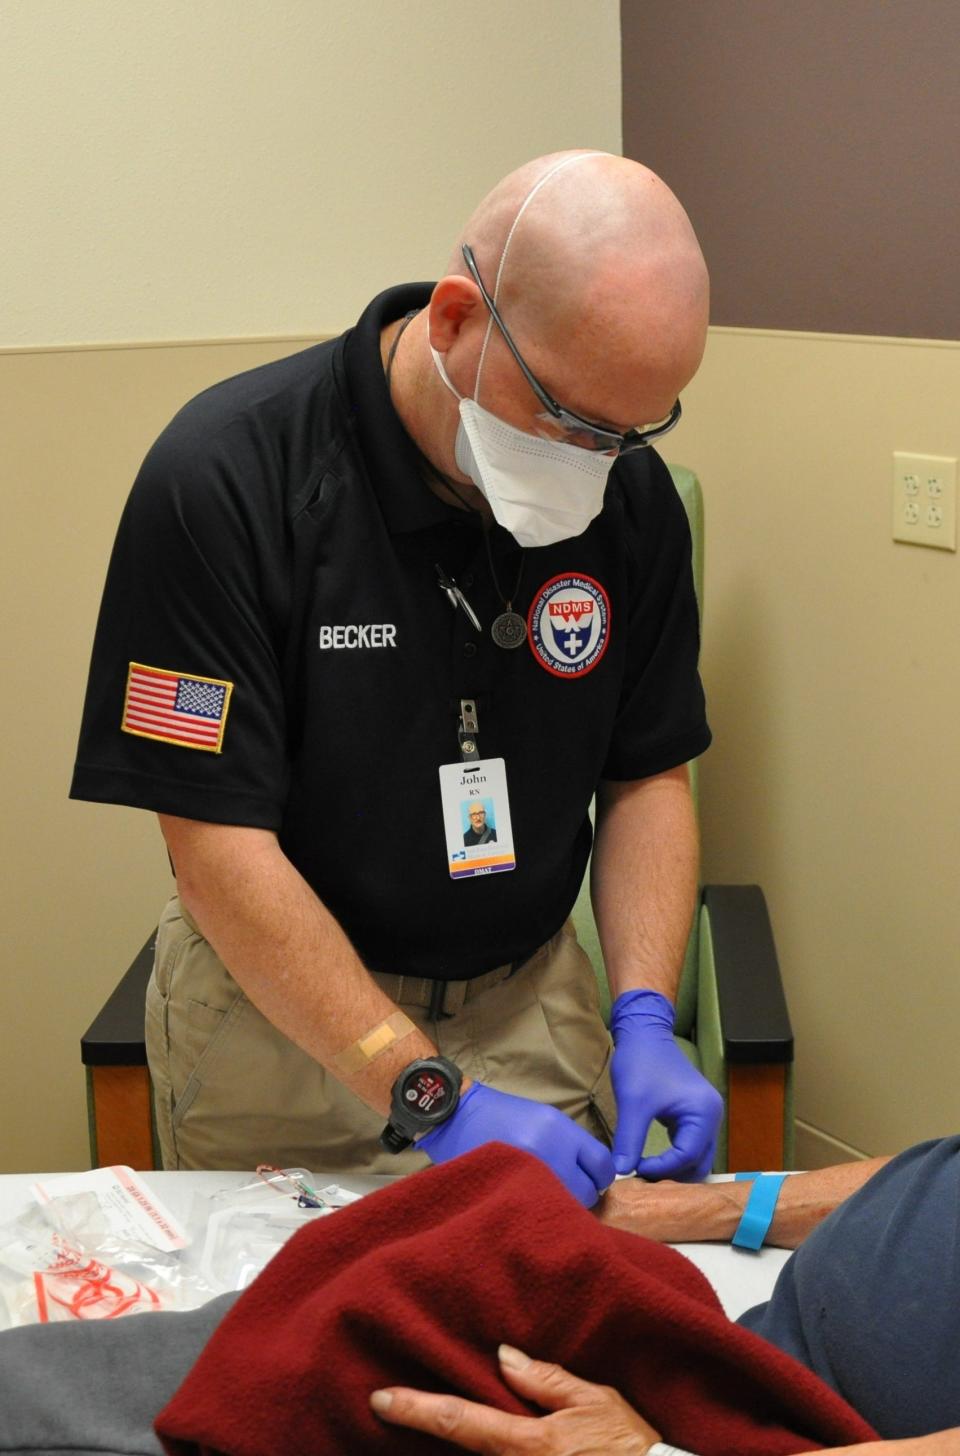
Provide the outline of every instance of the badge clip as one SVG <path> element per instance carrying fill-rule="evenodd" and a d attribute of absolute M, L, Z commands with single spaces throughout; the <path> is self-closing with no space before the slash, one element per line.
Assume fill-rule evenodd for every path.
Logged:
<path fill-rule="evenodd" d="M 461 699 L 460 704 L 460 721 L 458 731 L 458 738 L 462 761 L 477 761 L 480 757 L 478 741 L 478 719 L 475 701 L 471 699 Z"/>

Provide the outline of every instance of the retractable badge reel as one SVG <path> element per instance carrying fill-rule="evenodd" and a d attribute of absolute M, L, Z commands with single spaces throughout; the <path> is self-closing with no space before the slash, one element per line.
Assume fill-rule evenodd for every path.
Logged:
<path fill-rule="evenodd" d="M 480 756 L 478 711 L 475 699 L 460 699 L 458 734 L 460 762 L 440 765 L 439 775 L 449 873 L 456 880 L 512 870 L 516 867 L 505 764 L 502 758 L 485 759 Z"/>

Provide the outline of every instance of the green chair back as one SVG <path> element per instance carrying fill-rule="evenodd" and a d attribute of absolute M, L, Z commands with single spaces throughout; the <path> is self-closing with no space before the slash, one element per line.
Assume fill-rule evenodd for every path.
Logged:
<path fill-rule="evenodd" d="M 693 576 L 702 621 L 703 603 L 703 537 L 704 519 L 702 495 L 698 479 L 692 471 L 680 465 L 669 465 L 669 469 L 678 493 L 686 509 L 691 531 Z M 678 989 L 675 1031 L 678 1036 L 688 1039 L 695 1020 L 698 989 L 699 943 L 699 914 L 695 914 Z M 573 913 L 578 938 L 590 957 L 596 973 L 604 1017 L 608 1017 L 611 998 L 589 895 L 589 865 Z M 698 781 L 697 762 L 689 763 L 694 805 L 698 808 Z"/>

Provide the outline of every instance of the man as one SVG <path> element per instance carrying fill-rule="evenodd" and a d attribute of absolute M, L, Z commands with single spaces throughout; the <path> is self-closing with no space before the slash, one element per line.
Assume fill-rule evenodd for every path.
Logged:
<path fill-rule="evenodd" d="M 497 841 L 496 829 L 486 823 L 486 810 L 482 804 L 472 804 L 468 811 L 469 827 L 464 835 L 463 840 L 465 846 L 481 845 Z"/>
<path fill-rule="evenodd" d="M 72 794 L 157 811 L 178 891 L 162 916 L 147 1006 L 147 1045 L 164 1166 L 233 1167 L 269 1162 L 398 1172 L 500 1138 L 537 1152 L 586 1205 L 621 1171 L 702 1178 L 710 1167 L 721 1101 L 672 1043 L 673 997 L 694 903 L 698 849 L 685 763 L 709 744 L 697 669 L 698 631 L 685 516 L 664 466 L 645 444 L 672 423 L 704 348 L 709 289 L 701 252 L 680 203 L 647 168 L 603 153 L 572 152 L 534 160 L 501 182 L 470 218 L 441 281 L 382 293 L 346 336 L 214 387 L 185 407 L 148 454 L 122 518 L 102 604 Z M 587 962 L 566 925 L 590 851 L 589 803 L 598 796 L 592 894 L 614 1000 L 612 1064 Z M 498 801 L 497 864 L 464 862 L 458 804 L 478 780 Z M 384 787 L 401 781 L 424 829 L 400 860 L 377 815 Z M 673 1148 L 645 1162 L 642 1149 L 653 1117 L 671 1129 Z M 558 807 L 548 846 L 538 834 L 544 792 Z M 396 1116 L 385 1153 L 379 1139 L 392 1105 Z"/>

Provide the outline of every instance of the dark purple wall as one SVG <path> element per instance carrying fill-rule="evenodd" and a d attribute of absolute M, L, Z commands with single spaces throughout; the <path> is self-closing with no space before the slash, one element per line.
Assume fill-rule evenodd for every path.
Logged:
<path fill-rule="evenodd" d="M 696 226 L 713 278 L 713 322 L 725 325 L 880 335 L 960 339 L 960 0 L 621 0 L 624 153 L 653 167 L 678 194 Z"/>

